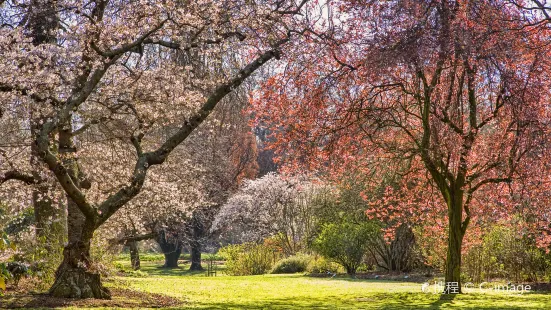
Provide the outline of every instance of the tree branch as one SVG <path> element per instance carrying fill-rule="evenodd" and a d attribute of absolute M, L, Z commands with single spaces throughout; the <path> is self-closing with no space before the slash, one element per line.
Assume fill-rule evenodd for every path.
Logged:
<path fill-rule="evenodd" d="M 154 232 L 150 233 L 141 235 L 135 235 L 125 236 L 121 238 L 117 239 L 113 239 L 112 238 L 111 243 L 120 244 L 124 244 L 128 242 L 133 242 L 147 240 L 155 238 L 158 236 L 158 233 Z"/>
<path fill-rule="evenodd" d="M 290 35 L 276 43 L 272 49 L 263 53 L 238 72 L 235 77 L 217 87 L 207 99 L 199 111 L 182 125 L 178 131 L 167 139 L 157 150 L 141 154 L 136 162 L 130 183 L 106 199 L 99 207 L 100 213 L 100 217 L 96 225 L 98 227 L 120 208 L 138 194 L 145 181 L 146 175 L 149 168 L 153 165 L 158 165 L 163 163 L 171 152 L 179 145 L 207 118 L 218 103 L 228 94 L 241 85 L 241 83 L 265 63 L 273 58 L 277 58 L 279 54 L 279 47 L 289 41 Z"/>
<path fill-rule="evenodd" d="M 512 182 L 512 178 L 508 177 L 504 177 L 500 178 L 489 178 L 481 181 L 474 186 L 469 189 L 468 192 L 470 194 L 474 193 L 477 190 L 482 186 L 488 184 L 506 183 L 510 183 Z"/>
<path fill-rule="evenodd" d="M 22 182 L 28 185 L 35 184 L 39 183 L 41 181 L 36 179 L 30 174 L 28 174 L 15 170 L 10 170 L 0 176 L 0 185 L 7 181 L 12 180 L 17 180 Z"/>

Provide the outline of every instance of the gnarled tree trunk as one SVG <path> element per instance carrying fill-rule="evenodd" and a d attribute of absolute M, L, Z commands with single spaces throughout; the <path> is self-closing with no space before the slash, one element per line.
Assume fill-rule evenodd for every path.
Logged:
<path fill-rule="evenodd" d="M 56 297 L 73 298 L 89 298 L 108 299 L 111 297 L 108 289 L 101 285 L 100 274 L 90 269 L 91 265 L 90 250 L 91 242 L 95 228 L 95 223 L 87 219 L 70 197 L 67 197 L 68 207 L 68 243 L 63 252 L 64 258 L 55 275 L 55 281 L 53 285 L 50 289 L 49 294 Z M 89 188 L 88 182 L 82 179 L 82 177 L 79 173 L 79 167 L 74 153 L 75 149 L 70 131 L 72 126 L 68 125 L 64 129 L 59 131 L 59 153 L 65 153 L 63 164 L 67 167 L 73 182 L 80 188 Z"/>
<path fill-rule="evenodd" d="M 162 266 L 165 268 L 178 268 L 178 262 L 181 252 L 181 245 L 179 240 L 175 240 L 166 237 L 166 233 L 163 231 L 161 231 L 156 239 L 158 243 L 162 250 L 165 257 L 165 264 Z"/>
<path fill-rule="evenodd" d="M 90 253 L 90 245 L 93 233 L 93 223 L 86 222 L 81 231 L 82 233 L 80 240 L 70 242 L 64 249 L 64 257 L 63 261 L 56 271 L 56 278 L 54 283 L 50 289 L 49 294 L 56 297 L 71 298 L 89 298 L 110 299 L 110 291 L 101 285 L 100 275 L 96 272 L 90 271 L 91 264 Z"/>

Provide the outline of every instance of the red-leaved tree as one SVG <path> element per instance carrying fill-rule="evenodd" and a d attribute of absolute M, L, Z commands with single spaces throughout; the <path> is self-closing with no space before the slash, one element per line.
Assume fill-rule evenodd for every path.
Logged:
<path fill-rule="evenodd" d="M 374 184 L 381 184 L 391 172 L 400 176 L 397 185 L 372 201 L 379 207 L 369 212 L 383 218 L 412 216 L 425 220 L 447 218 L 447 254 L 445 260 L 445 282 L 460 282 L 461 250 L 464 237 L 473 217 L 500 216 L 514 212 L 511 192 L 514 182 L 527 180 L 545 151 L 549 94 L 549 49 L 544 48 L 550 32 L 523 26 L 522 11 L 501 1 L 427 1 L 397 0 L 393 1 L 341 1 L 328 9 L 328 18 L 308 33 L 309 41 L 294 53 L 287 54 L 285 63 L 254 97 L 257 119 L 272 127 L 276 139 L 272 145 L 289 169 L 304 167 L 337 176 L 353 169 L 365 173 Z M 323 27 L 330 28 L 322 35 L 317 32 Z"/>

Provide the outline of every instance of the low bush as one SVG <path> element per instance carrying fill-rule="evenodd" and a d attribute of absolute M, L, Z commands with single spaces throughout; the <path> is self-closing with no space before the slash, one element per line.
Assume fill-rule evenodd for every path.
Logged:
<path fill-rule="evenodd" d="M 233 275 L 258 275 L 267 273 L 272 267 L 275 261 L 277 261 L 280 255 L 276 250 L 263 244 L 249 243 L 243 243 L 245 244 L 229 245 L 220 249 L 219 254 L 225 258 L 226 262 L 226 273 Z"/>
<path fill-rule="evenodd" d="M 18 234 L 17 240 L 18 248 L 17 253 L 12 257 L 12 261 L 29 266 L 28 270 L 28 274 L 32 279 L 29 284 L 33 290 L 46 290 L 52 285 L 55 279 L 55 272 L 63 258 L 63 249 L 59 243 L 53 242 L 49 235 L 44 235 L 37 237 L 33 235 L 29 230 Z"/>
<path fill-rule="evenodd" d="M 310 260 L 309 264 L 307 266 L 306 271 L 309 273 L 314 273 L 312 274 L 321 273 L 339 273 L 344 271 L 340 265 L 336 263 L 327 260 L 321 256 L 319 256 Z"/>
<path fill-rule="evenodd" d="M 279 274 L 294 273 L 305 272 L 308 266 L 310 261 L 313 259 L 312 256 L 303 254 L 296 254 L 298 255 L 291 256 L 277 261 L 271 271 L 272 274 Z"/>

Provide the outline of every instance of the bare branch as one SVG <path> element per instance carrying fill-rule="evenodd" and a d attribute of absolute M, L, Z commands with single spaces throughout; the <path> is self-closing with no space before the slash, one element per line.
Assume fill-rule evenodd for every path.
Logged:
<path fill-rule="evenodd" d="M 28 185 L 36 184 L 40 182 L 40 180 L 37 180 L 33 175 L 22 172 L 15 170 L 11 170 L 6 172 L 1 176 L 0 177 L 0 185 L 10 180 L 17 180 L 22 182 Z"/>

